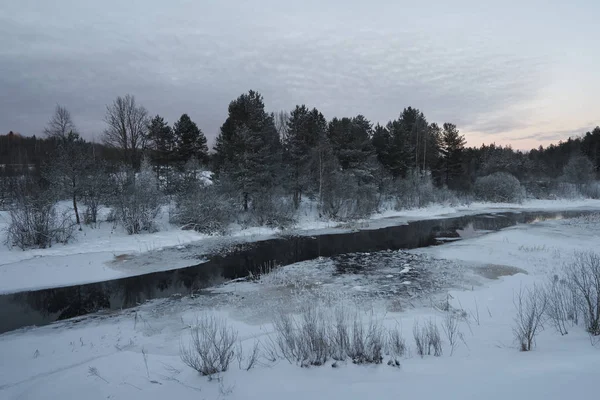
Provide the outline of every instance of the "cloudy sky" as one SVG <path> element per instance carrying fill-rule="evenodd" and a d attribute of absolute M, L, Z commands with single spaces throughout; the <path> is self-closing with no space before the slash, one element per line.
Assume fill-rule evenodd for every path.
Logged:
<path fill-rule="evenodd" d="M 57 103 L 67 107 L 86 138 L 101 139 L 105 108 L 116 96 L 130 93 L 153 114 L 161 114 L 171 123 L 183 113 L 188 113 L 212 142 L 226 116 L 228 103 L 249 88 L 262 92 L 268 110 L 292 109 L 297 103 L 319 108 L 327 118 L 363 114 L 374 122 L 388 122 L 409 105 L 422 109 L 429 121 L 456 123 L 471 145 L 494 142 L 525 149 L 585 132 L 600 123 L 600 1 L 514 0 L 495 1 L 469 0 L 394 1 L 390 0 L 247 0 L 101 0 L 3 0 L 0 4 L 0 132 L 14 131 L 39 135 Z"/>

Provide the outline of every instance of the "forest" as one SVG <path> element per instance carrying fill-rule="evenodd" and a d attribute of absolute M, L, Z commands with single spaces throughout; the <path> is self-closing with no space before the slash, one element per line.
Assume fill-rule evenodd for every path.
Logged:
<path fill-rule="evenodd" d="M 155 230 L 154 220 L 161 207 L 168 206 L 170 221 L 184 228 L 212 234 L 226 234 L 229 225 L 290 227 L 302 213 L 313 213 L 315 218 L 344 221 L 366 218 L 385 209 L 405 209 L 425 206 L 429 204 L 477 201 L 500 202 L 520 202 L 528 198 L 600 197 L 600 188 L 596 182 L 600 169 L 600 127 L 552 145 L 524 151 L 493 144 L 467 148 L 465 138 L 455 124 L 430 122 L 421 110 L 408 106 L 385 125 L 374 124 L 362 115 L 327 118 L 316 108 L 298 105 L 291 111 L 267 112 L 260 93 L 251 90 L 231 102 L 212 151 L 201 128 L 185 113 L 171 125 L 160 115 L 152 116 L 131 94 L 116 98 L 106 109 L 102 144 L 85 141 L 66 107 L 57 106 L 41 136 L 23 136 L 11 132 L 0 137 L 0 202 L 10 209 L 9 245 L 44 247 L 69 240 L 70 232 L 82 223 L 97 224 L 99 207 L 110 207 L 112 220 L 119 223 L 131 234 Z M 63 199 L 72 203 L 72 217 L 61 216 L 54 206 Z"/>

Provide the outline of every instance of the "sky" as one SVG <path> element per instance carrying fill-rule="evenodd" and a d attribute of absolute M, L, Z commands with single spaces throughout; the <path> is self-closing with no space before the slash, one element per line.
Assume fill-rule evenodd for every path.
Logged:
<path fill-rule="evenodd" d="M 100 141 L 105 125 L 103 120 L 107 105 L 117 97 L 130 93 L 153 115 L 160 114 L 171 124 L 185 112 L 197 123 L 212 144 L 227 115 L 228 103 L 251 88 L 262 93 L 268 111 L 291 110 L 297 103 L 318 108 L 328 119 L 363 114 L 374 123 L 394 120 L 407 105 L 419 108 L 430 122 L 454 122 L 472 147 L 486 143 L 509 144 L 518 149 L 528 149 L 584 133 L 600 124 L 600 0 L 532 1 L 432 0 L 412 1 L 304 0 L 196 0 L 102 0 L 3 0 L 0 4 L 0 131 L 40 135 L 58 103 L 66 107 L 85 138 Z"/>

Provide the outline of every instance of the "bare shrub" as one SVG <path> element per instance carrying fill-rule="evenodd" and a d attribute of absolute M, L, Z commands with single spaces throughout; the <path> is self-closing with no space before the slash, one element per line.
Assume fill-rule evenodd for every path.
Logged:
<path fill-rule="evenodd" d="M 230 197 L 226 191 L 223 191 L 221 185 L 203 185 L 199 183 L 190 187 L 189 189 L 181 192 L 176 196 L 176 207 L 174 212 L 171 217 L 171 221 L 181 225 L 186 229 L 193 229 L 199 232 L 210 234 L 222 234 L 226 232 L 227 227 L 233 220 L 235 205 L 234 199 Z"/>
<path fill-rule="evenodd" d="M 443 353 L 442 342 L 438 327 L 430 318 L 422 327 L 417 320 L 413 327 L 413 335 L 418 354 L 422 357 L 426 355 L 431 355 L 433 350 L 433 355 L 437 357 L 441 356 Z"/>
<path fill-rule="evenodd" d="M 549 320 L 557 331 L 562 335 L 568 334 L 568 322 L 571 321 L 576 324 L 578 320 L 578 311 L 574 292 L 572 291 L 572 287 L 567 280 L 555 274 L 546 286 L 547 307 L 546 312 Z"/>
<path fill-rule="evenodd" d="M 449 312 L 445 317 L 443 322 L 442 327 L 446 337 L 450 345 L 451 350 L 450 355 L 453 355 L 454 351 L 458 344 L 458 340 L 461 338 L 462 334 L 459 329 L 459 318 L 455 313 Z"/>
<path fill-rule="evenodd" d="M 402 337 L 401 332 L 397 329 L 390 329 L 388 333 L 388 350 L 391 357 L 396 361 L 400 358 L 404 357 L 406 353 L 406 340 Z"/>
<path fill-rule="evenodd" d="M 330 357 L 339 362 L 350 358 L 355 364 L 380 364 L 383 359 L 383 350 L 386 342 L 383 329 L 379 321 L 371 314 L 366 324 L 358 313 L 352 314 L 341 308 L 335 310 L 333 316 L 313 305 L 305 306 L 300 315 L 296 318 L 288 314 L 278 314 L 274 320 L 275 338 L 271 339 L 271 345 L 268 354 L 282 356 L 291 363 L 297 363 L 303 366 L 316 366 L 323 365 Z"/>
<path fill-rule="evenodd" d="M 109 175 L 105 165 L 101 163 L 96 163 L 86 175 L 82 183 L 82 200 L 86 208 L 84 212 L 84 223 L 90 225 L 95 226 L 98 221 L 98 213 L 101 204 L 106 202 L 108 199 L 107 187 L 110 187 L 110 175 Z"/>
<path fill-rule="evenodd" d="M 266 193 L 261 195 L 255 195 L 252 201 L 251 218 L 254 223 L 261 226 L 267 226 L 277 228 L 287 228 L 291 226 L 295 223 L 294 204 L 282 196 L 270 193 Z"/>
<path fill-rule="evenodd" d="M 367 217 L 377 210 L 379 203 L 379 198 L 377 194 L 377 188 L 375 184 L 369 177 L 370 176 L 366 171 L 356 170 L 351 172 L 347 171 L 333 171 L 329 174 L 323 189 L 322 195 L 321 212 L 332 219 L 343 221 Z"/>
<path fill-rule="evenodd" d="M 292 315 L 281 313 L 277 314 L 274 320 L 275 336 L 273 344 L 281 355 L 291 363 L 298 363 L 303 367 L 323 365 L 327 360 L 329 356 L 329 352 L 328 329 L 325 316 L 321 310 L 313 305 L 307 305 L 303 309 L 299 318 L 295 319 Z"/>
<path fill-rule="evenodd" d="M 600 335 L 600 256 L 593 252 L 577 252 L 573 262 L 567 266 L 566 272 L 568 281 L 574 294 L 577 307 L 583 315 L 585 326 L 590 335 L 595 336 Z"/>
<path fill-rule="evenodd" d="M 124 227 L 128 234 L 138 234 L 144 232 L 151 232 L 156 231 L 155 220 L 159 212 L 162 198 L 161 194 L 158 188 L 158 182 L 148 162 L 144 159 L 140 172 L 136 174 L 129 168 L 124 169 L 115 175 L 116 185 L 117 190 L 112 200 L 112 204 L 116 212 L 117 219 Z"/>
<path fill-rule="evenodd" d="M 259 340 L 256 340 L 253 345 L 251 352 L 245 357 L 244 356 L 243 347 L 240 341 L 236 353 L 238 360 L 238 364 L 239 368 L 248 371 L 254 367 L 257 364 L 261 354 L 260 350 L 261 344 Z"/>
<path fill-rule="evenodd" d="M 427 330 L 426 328 L 420 326 L 419 322 L 415 320 L 413 327 L 413 336 L 417 350 L 417 354 L 423 358 L 426 353 L 426 349 L 428 345 Z"/>
<path fill-rule="evenodd" d="M 525 192 L 518 179 L 509 173 L 503 172 L 497 172 L 490 175 L 478 178 L 477 179 L 474 185 L 474 191 L 477 198 L 483 201 L 497 202 L 518 203 L 522 202 L 525 196 Z"/>
<path fill-rule="evenodd" d="M 338 307 L 334 312 L 334 319 L 333 326 L 330 333 L 330 339 L 332 348 L 331 355 L 334 360 L 342 361 L 346 359 L 350 346 L 350 338 L 349 313 L 345 307 Z"/>
<path fill-rule="evenodd" d="M 428 353 L 430 355 L 433 348 L 433 355 L 437 357 L 441 356 L 443 352 L 441 336 L 438 328 L 436 324 L 430 319 L 427 324 Z"/>
<path fill-rule="evenodd" d="M 383 359 L 382 353 L 385 342 L 383 329 L 380 323 L 371 315 L 365 330 L 363 322 L 359 316 L 355 316 L 352 327 L 352 331 L 350 343 L 348 350 L 348 355 L 354 364 L 380 364 Z"/>
<path fill-rule="evenodd" d="M 56 198 L 51 191 L 43 188 L 28 179 L 18 183 L 16 188 L 15 197 L 9 211 L 10 221 L 7 231 L 7 245 L 16 246 L 22 249 L 34 247 L 43 248 L 51 247 L 53 243 L 66 243 L 72 238 L 75 228 L 75 223 L 68 212 L 59 214 L 55 207 Z"/>
<path fill-rule="evenodd" d="M 210 376 L 227 370 L 235 354 L 235 345 L 238 335 L 236 331 L 229 327 L 224 319 L 211 315 L 204 315 L 198 318 L 190 333 L 191 338 L 188 346 L 180 344 L 180 357 L 185 364 L 194 369 L 204 376 Z"/>
<path fill-rule="evenodd" d="M 543 329 L 544 317 L 547 305 L 547 298 L 545 293 L 537 284 L 532 287 L 524 290 L 521 287 L 513 300 L 517 313 L 514 319 L 515 326 L 513 328 L 513 333 L 521 351 L 530 351 L 534 344 L 536 335 Z"/>

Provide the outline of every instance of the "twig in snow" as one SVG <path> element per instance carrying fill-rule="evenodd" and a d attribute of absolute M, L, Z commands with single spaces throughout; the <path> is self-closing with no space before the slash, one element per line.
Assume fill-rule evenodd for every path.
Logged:
<path fill-rule="evenodd" d="M 108 384 L 109 383 L 106 379 L 99 375 L 97 368 L 93 367 L 90 366 L 88 370 L 88 375 L 91 376 L 95 376 L 99 378 Z"/>

